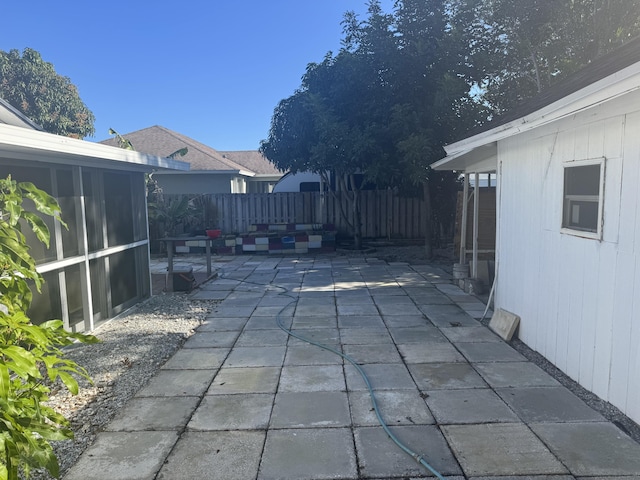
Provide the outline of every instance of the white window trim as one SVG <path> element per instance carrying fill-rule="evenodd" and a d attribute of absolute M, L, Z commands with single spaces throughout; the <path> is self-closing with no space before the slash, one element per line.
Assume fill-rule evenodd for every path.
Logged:
<path fill-rule="evenodd" d="M 605 176 L 605 165 L 606 161 L 605 157 L 599 157 L 590 159 L 568 161 L 563 164 L 562 201 L 561 217 L 560 219 L 561 233 L 591 239 L 602 240 L 603 232 L 603 212 Z M 563 226 L 564 220 L 564 204 L 567 197 L 564 190 L 564 180 L 565 176 L 564 169 L 575 167 L 589 166 L 590 165 L 600 165 L 600 171 L 598 203 L 598 213 L 597 232 L 592 232 L 584 231 Z"/>

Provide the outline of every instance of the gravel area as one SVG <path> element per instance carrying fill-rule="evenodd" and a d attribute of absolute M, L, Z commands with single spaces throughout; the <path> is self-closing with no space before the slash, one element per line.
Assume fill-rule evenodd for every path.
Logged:
<path fill-rule="evenodd" d="M 95 437 L 120 409 L 154 374 L 175 352 L 204 320 L 217 302 L 192 300 L 182 293 L 156 295 L 119 317 L 101 326 L 93 333 L 102 342 L 89 345 L 79 344 L 69 349 L 66 356 L 87 369 L 93 381 L 93 385 L 84 381 L 80 382 L 80 392 L 76 397 L 58 385 L 53 386 L 49 404 L 70 420 L 75 436 L 74 440 L 52 442 L 60 463 L 62 475 L 77 461 L 82 452 L 94 441 Z M 45 472 L 34 472 L 30 478 L 41 480 L 52 478 Z"/>
<path fill-rule="evenodd" d="M 49 403 L 69 419 L 76 437 L 73 441 L 53 442 L 60 463 L 62 476 L 77 460 L 80 455 L 118 411 L 154 374 L 159 368 L 184 342 L 204 320 L 217 302 L 193 300 L 181 293 L 156 295 L 120 317 L 105 324 L 93 333 L 102 341 L 94 345 L 78 345 L 68 351 L 68 357 L 86 368 L 94 381 L 94 385 L 82 384 L 80 394 L 75 397 L 62 388 L 56 388 Z M 530 360 L 548 372 L 606 418 L 614 423 L 640 443 L 640 427 L 614 407 L 581 387 L 541 356 L 516 339 L 511 344 Z M 450 272 L 455 259 L 448 250 L 437 250 L 435 260 L 428 261 L 424 254 L 424 246 L 413 244 L 390 244 L 380 243 L 367 245 L 372 251 L 369 255 L 391 262 L 405 262 L 411 264 L 435 264 Z M 34 472 L 31 478 L 38 480 L 51 480 L 50 476 L 42 472 Z M 337 255 L 359 255 L 341 250 Z"/>

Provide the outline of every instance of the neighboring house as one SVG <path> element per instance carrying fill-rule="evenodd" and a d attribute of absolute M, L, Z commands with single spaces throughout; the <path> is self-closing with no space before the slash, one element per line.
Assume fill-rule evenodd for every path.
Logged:
<path fill-rule="evenodd" d="M 221 151 L 219 152 L 224 158 L 242 166 L 246 170 L 252 172 L 254 175 L 246 180 L 246 193 L 271 193 L 278 182 L 283 177 L 284 173 L 280 171 L 257 150 L 252 150 L 248 151 Z"/>
<path fill-rule="evenodd" d="M 29 314 L 34 323 L 56 318 L 62 319 L 66 327 L 75 331 L 91 331 L 99 322 L 109 319 L 150 295 L 150 279 L 145 174 L 155 169 L 188 169 L 189 165 L 182 162 L 37 131 L 30 121 L 1 101 L 0 106 L 0 175 L 3 179 L 10 174 L 14 180 L 31 182 L 57 198 L 62 210 L 62 217 L 68 226 L 68 230 L 48 218 L 44 218 L 51 231 L 50 248 L 46 248 L 25 228 L 25 234 L 39 271 L 46 281 L 40 294 L 36 293 Z"/>
<path fill-rule="evenodd" d="M 432 167 L 470 173 L 497 172 L 497 225 L 495 306 L 521 316 L 519 337 L 583 386 L 619 408 L 636 422 L 640 420 L 640 40 L 633 40 L 611 54 L 603 57 L 520 108 L 445 148 L 447 156 Z"/>
<path fill-rule="evenodd" d="M 248 193 L 269 193 L 282 174 L 272 164 L 257 151 L 220 152 L 191 138 L 160 126 L 154 126 L 121 135 L 130 141 L 136 151 L 162 156 L 167 156 L 186 147 L 189 153 L 178 158 L 191 165 L 189 172 L 159 171 L 154 176 L 165 194 Z M 117 146 L 117 140 L 112 138 L 99 143 Z"/>

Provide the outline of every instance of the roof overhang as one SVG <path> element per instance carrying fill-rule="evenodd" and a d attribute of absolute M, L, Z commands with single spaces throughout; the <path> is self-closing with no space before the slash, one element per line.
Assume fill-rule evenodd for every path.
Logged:
<path fill-rule="evenodd" d="M 431 165 L 435 170 L 463 170 L 467 172 L 481 172 L 480 168 L 486 169 L 487 165 L 489 152 L 494 151 L 497 159 L 497 142 L 512 136 L 526 132 L 584 111 L 621 96 L 640 89 L 640 61 L 566 96 L 561 99 L 522 117 L 510 122 L 482 132 L 444 147 L 447 156 Z M 493 165 L 495 169 L 496 158 Z"/>
<path fill-rule="evenodd" d="M 113 168 L 124 170 L 151 171 L 156 169 L 187 170 L 191 167 L 188 163 L 95 143 L 66 137 L 10 125 L 0 125 L 0 158 L 35 161 L 47 163 L 95 167 L 100 168 Z"/>
<path fill-rule="evenodd" d="M 256 174 L 253 176 L 253 180 L 258 181 L 277 181 L 281 179 L 283 177 L 284 173 L 280 173 L 282 174 Z"/>
<path fill-rule="evenodd" d="M 34 122 L 21 112 L 0 97 L 0 124 L 5 124 L 42 131 L 42 127 Z"/>
<path fill-rule="evenodd" d="M 157 174 L 168 175 L 213 175 L 240 176 L 253 177 L 256 175 L 255 173 L 243 170 L 190 170 L 188 171 L 160 171 L 156 172 Z"/>
<path fill-rule="evenodd" d="M 495 172 L 497 168 L 497 143 L 496 141 L 474 148 L 463 150 L 453 153 L 431 165 L 431 168 L 438 170 L 453 170 L 463 172 L 486 173 Z"/>

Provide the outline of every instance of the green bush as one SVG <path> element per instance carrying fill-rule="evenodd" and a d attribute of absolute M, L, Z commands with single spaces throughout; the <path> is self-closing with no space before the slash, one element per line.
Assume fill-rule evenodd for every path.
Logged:
<path fill-rule="evenodd" d="M 49 229 L 39 215 L 23 207 L 23 201 L 28 198 L 41 214 L 49 215 L 61 222 L 59 206 L 55 199 L 29 182 L 18 183 L 9 177 L 0 181 L 0 476 L 0 480 L 16 480 L 21 470 L 27 478 L 32 468 L 45 468 L 52 476 L 59 476 L 58 462 L 49 441 L 74 438 L 67 419 L 45 405 L 50 391 L 49 385 L 59 379 L 74 395 L 78 393 L 78 384 L 73 374 L 89 379 L 86 370 L 64 357 L 61 348 L 76 341 L 91 343 L 98 341 L 95 337 L 66 331 L 61 320 L 53 320 L 37 325 L 32 324 L 26 313 L 32 301 L 31 284 L 39 291 L 43 281 L 29 252 L 22 229 L 31 228 L 39 240 L 49 247 Z"/>

